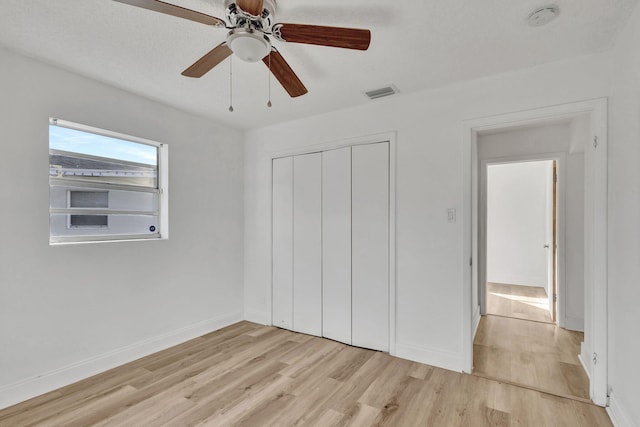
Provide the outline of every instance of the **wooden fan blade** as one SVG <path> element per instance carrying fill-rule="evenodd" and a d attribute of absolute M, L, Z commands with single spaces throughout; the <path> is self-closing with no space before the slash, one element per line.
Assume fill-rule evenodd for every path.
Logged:
<path fill-rule="evenodd" d="M 310 44 L 360 50 L 367 50 L 370 44 L 371 34 L 369 30 L 365 29 L 360 29 L 297 24 L 281 23 L 273 25 L 274 37 L 287 42 Z"/>
<path fill-rule="evenodd" d="M 181 73 L 184 76 L 197 78 L 201 77 L 208 72 L 225 59 L 232 54 L 231 49 L 223 42 L 206 54 L 187 69 Z"/>
<path fill-rule="evenodd" d="M 236 0 L 237 6 L 244 11 L 252 15 L 257 16 L 261 16 L 263 9 L 263 0 Z"/>
<path fill-rule="evenodd" d="M 263 58 L 263 62 L 270 68 L 271 72 L 277 79 L 291 97 L 297 97 L 306 94 L 308 91 L 292 69 L 279 52 L 273 49 L 271 53 Z"/>
<path fill-rule="evenodd" d="M 225 27 L 226 25 L 224 20 L 192 10 L 157 0 L 113 0 L 118 2 L 158 12 L 190 20 L 208 25 Z"/>

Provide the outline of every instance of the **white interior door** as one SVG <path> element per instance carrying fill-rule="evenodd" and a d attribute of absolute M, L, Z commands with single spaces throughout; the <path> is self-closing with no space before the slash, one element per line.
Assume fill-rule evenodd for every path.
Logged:
<path fill-rule="evenodd" d="M 287 329 L 293 329 L 293 157 L 273 159 L 272 192 L 272 206 L 273 230 L 272 251 L 273 255 L 272 274 L 272 324 Z"/>
<path fill-rule="evenodd" d="M 389 143 L 384 143 L 352 146 L 352 345 L 385 351 L 389 351 Z"/>
<path fill-rule="evenodd" d="M 293 330 L 299 332 L 315 335 L 322 336 L 322 182 L 321 153 L 316 153 L 297 156 L 293 157 Z"/>
<path fill-rule="evenodd" d="M 351 147 L 322 152 L 322 191 L 323 281 L 323 290 L 322 294 L 323 302 L 322 331 L 324 336 L 344 343 L 351 344 L 351 191 Z"/>

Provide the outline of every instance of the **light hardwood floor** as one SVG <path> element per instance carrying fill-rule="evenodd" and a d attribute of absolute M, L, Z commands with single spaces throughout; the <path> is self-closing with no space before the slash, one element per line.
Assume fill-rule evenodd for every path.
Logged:
<path fill-rule="evenodd" d="M 352 347 L 328 340 L 246 322 L 245 321 L 17 405 L 0 411 L 0 426 L 182 426 L 197 425 L 220 426 L 284 426 L 303 425 L 326 426 L 516 426 L 607 426 L 611 424 L 603 408 L 469 375 L 457 373 L 393 357 L 384 353 Z"/>
<path fill-rule="evenodd" d="M 583 333 L 560 328 L 554 324 L 543 322 L 551 320 L 548 309 L 543 307 L 547 302 L 536 302 L 537 299 L 546 301 L 546 294 L 543 289 L 526 286 L 508 285 L 488 283 L 487 308 L 488 313 L 499 313 L 499 316 L 487 315 L 482 318 L 474 341 L 474 374 L 510 382 L 564 396 L 573 397 L 589 401 L 589 380 L 578 358 L 580 351 L 580 345 L 584 338 Z M 535 321 L 524 320 L 517 317 L 524 317 Z"/>
<path fill-rule="evenodd" d="M 548 309 L 548 302 L 546 290 L 541 287 L 514 285 L 487 282 L 487 313 L 491 314 L 545 322 L 551 322 L 552 319 Z"/>

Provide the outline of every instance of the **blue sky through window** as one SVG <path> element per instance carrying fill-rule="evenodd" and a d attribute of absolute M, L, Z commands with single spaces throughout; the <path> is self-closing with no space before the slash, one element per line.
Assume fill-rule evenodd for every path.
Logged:
<path fill-rule="evenodd" d="M 157 166 L 157 148 L 153 146 L 119 139 L 53 125 L 49 125 L 49 148 L 52 149 L 73 152 L 90 155 L 146 164 Z"/>

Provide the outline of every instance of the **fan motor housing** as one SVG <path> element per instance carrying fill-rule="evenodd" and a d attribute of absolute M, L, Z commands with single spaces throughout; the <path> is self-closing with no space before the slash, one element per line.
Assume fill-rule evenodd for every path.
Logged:
<path fill-rule="evenodd" d="M 243 10 L 236 4 L 235 0 L 225 0 L 226 14 L 228 20 L 233 27 L 246 27 L 262 31 L 268 31 L 274 23 L 273 20 L 276 9 L 276 4 L 275 0 L 263 0 L 263 10 L 259 16 L 255 16 Z"/>

